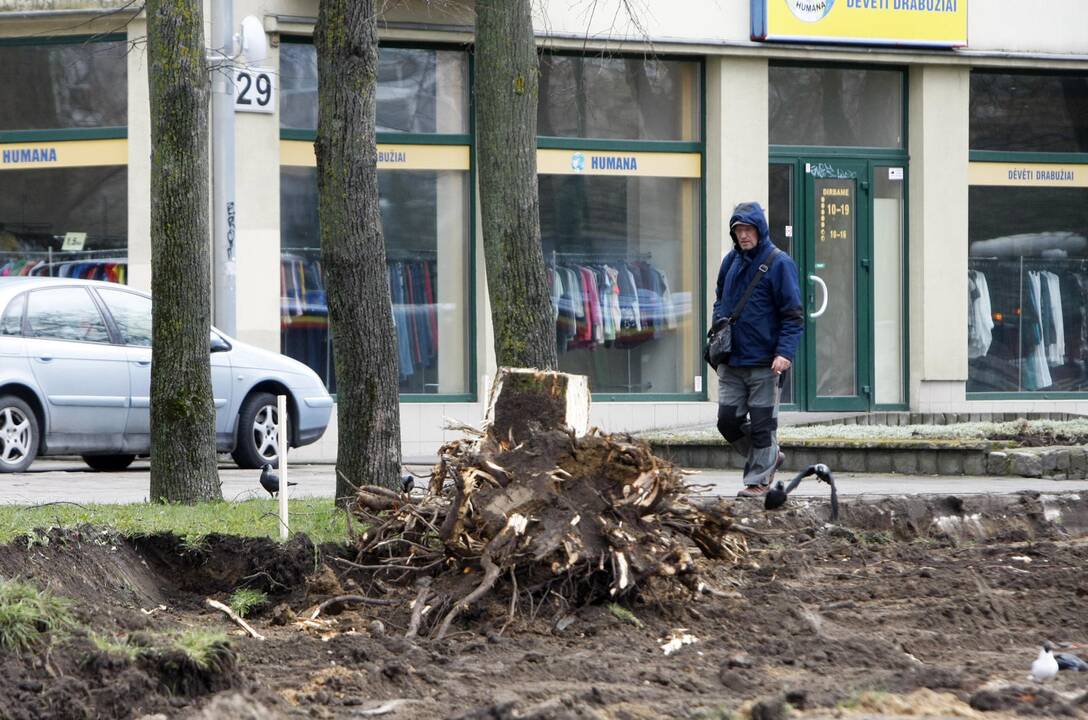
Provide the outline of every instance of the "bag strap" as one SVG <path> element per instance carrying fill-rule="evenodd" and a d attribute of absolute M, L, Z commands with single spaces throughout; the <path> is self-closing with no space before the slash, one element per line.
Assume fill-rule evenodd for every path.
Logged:
<path fill-rule="evenodd" d="M 735 323 L 748 300 L 757 285 L 763 278 L 775 262 L 782 251 L 775 247 L 767 259 L 757 267 L 757 272 L 748 285 L 744 294 L 730 316 L 730 323 Z"/>

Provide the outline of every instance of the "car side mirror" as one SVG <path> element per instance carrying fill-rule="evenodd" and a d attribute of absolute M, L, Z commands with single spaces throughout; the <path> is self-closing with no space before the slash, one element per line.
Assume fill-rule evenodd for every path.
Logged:
<path fill-rule="evenodd" d="M 229 351 L 232 347 L 223 338 L 214 333 L 212 333 L 210 337 L 210 352 L 212 353 Z"/>

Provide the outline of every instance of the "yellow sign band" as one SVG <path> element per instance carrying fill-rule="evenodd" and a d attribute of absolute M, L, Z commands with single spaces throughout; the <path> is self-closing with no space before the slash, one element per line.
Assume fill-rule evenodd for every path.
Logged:
<path fill-rule="evenodd" d="M 0 144 L 0 171 L 9 170 L 41 169 L 75 167 L 126 165 L 128 160 L 126 139 L 110 139 L 106 140 L 96 140 Z"/>
<path fill-rule="evenodd" d="M 470 166 L 470 150 L 469 146 L 441 145 L 378 144 L 377 148 L 378 152 L 378 170 L 468 170 Z M 280 160 L 282 165 L 287 166 L 316 167 L 316 159 L 313 142 L 303 141 L 280 140 Z"/>
<path fill-rule="evenodd" d="M 969 167 L 969 185 L 1031 187 L 1055 187 L 1088 188 L 1088 165 L 1037 163 L 1008 163 L 970 162 Z"/>
<path fill-rule="evenodd" d="M 967 45 L 968 0 L 753 0 L 753 35 L 754 39 L 825 42 L 844 42 L 870 44 L 902 44 L 949 47 Z"/>

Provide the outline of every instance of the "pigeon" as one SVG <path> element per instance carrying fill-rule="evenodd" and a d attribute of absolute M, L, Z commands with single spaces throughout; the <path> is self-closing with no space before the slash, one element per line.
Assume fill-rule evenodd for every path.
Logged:
<path fill-rule="evenodd" d="M 280 489 L 280 482 L 279 477 L 275 473 L 271 472 L 272 468 L 271 464 L 265 464 L 259 479 L 261 486 L 274 498 Z M 288 486 L 294 486 L 298 483 L 292 482 L 288 482 Z"/>
<path fill-rule="evenodd" d="M 818 463 L 807 467 L 799 473 L 786 485 L 780 480 L 766 493 L 764 506 L 765 510 L 775 510 L 784 505 L 790 493 L 797 487 L 804 478 L 814 475 L 820 480 L 828 484 L 831 489 L 831 521 L 837 521 L 839 512 L 839 506 L 837 496 L 837 491 L 830 468 L 826 464 Z"/>
<path fill-rule="evenodd" d="M 1053 654 L 1058 666 L 1059 670 L 1068 670 L 1078 672 L 1088 672 L 1088 662 L 1077 655 L 1070 653 L 1059 652 Z"/>
<path fill-rule="evenodd" d="M 1055 677 L 1059 671 L 1059 665 L 1052 652 L 1050 642 L 1043 645 L 1037 658 L 1033 663 L 1031 667 L 1031 674 L 1034 679 L 1039 682 L 1044 682 Z"/>
<path fill-rule="evenodd" d="M 413 489 L 415 485 L 414 480 L 414 476 L 410 474 L 403 474 L 402 477 L 402 491 L 406 494 L 410 494 Z"/>

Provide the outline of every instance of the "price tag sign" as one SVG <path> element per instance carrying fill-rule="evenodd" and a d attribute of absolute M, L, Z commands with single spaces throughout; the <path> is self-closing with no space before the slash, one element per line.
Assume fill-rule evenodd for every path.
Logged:
<path fill-rule="evenodd" d="M 235 70 L 234 107 L 236 112 L 250 112 L 270 114 L 274 112 L 276 91 L 275 76 L 271 69 L 253 68 L 239 68 Z"/>
<path fill-rule="evenodd" d="M 83 251 L 87 234 L 84 232 L 70 232 L 65 235 L 62 247 L 62 251 Z"/>

